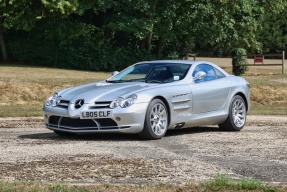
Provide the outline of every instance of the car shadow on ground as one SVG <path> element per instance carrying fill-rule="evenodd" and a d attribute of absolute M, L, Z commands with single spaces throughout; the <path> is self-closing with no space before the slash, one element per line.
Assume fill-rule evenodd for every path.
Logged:
<path fill-rule="evenodd" d="M 164 136 L 167 137 L 171 137 L 180 135 L 191 134 L 195 134 L 207 132 L 221 132 L 221 130 L 217 127 L 193 127 L 189 128 L 177 129 L 167 131 L 166 135 Z"/>
<path fill-rule="evenodd" d="M 98 141 L 144 141 L 144 139 L 141 139 L 137 134 L 133 134 L 111 133 L 98 133 L 80 134 L 65 136 L 60 136 L 52 132 L 47 132 L 45 133 L 28 134 L 17 136 L 21 139 L 28 139 L 49 140 L 61 141 L 65 140 L 76 141 L 76 140 L 83 141 L 93 141 L 91 140 Z M 208 132 L 220 132 L 219 128 L 213 127 L 194 127 L 190 128 L 178 129 L 172 130 L 168 130 L 165 136 L 166 137 L 175 137 L 181 135 L 190 134 L 194 134 Z"/>

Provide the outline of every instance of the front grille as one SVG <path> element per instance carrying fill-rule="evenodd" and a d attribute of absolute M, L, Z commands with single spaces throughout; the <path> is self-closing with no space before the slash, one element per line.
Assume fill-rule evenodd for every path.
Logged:
<path fill-rule="evenodd" d="M 70 102 L 71 101 L 65 100 L 60 100 L 60 103 L 56 106 L 59 107 L 64 108 L 68 108 L 68 106 Z"/>
<path fill-rule="evenodd" d="M 85 130 L 110 130 L 115 129 L 113 130 L 129 128 L 129 126 L 127 126 L 119 127 L 116 122 L 112 119 L 108 118 L 96 119 L 84 119 L 74 118 L 55 116 L 51 116 L 50 115 L 48 123 L 49 122 L 47 126 L 52 129 L 54 128 L 66 130 L 80 130 L 78 131 Z"/>
<path fill-rule="evenodd" d="M 94 127 L 98 126 L 96 124 L 93 120 L 89 119 L 74 119 L 66 117 L 62 117 L 60 122 L 60 126 L 74 127 L 78 128 L 81 127 Z"/>
<path fill-rule="evenodd" d="M 109 107 L 111 103 L 111 101 L 97 101 L 99 102 L 95 102 L 94 105 L 93 105 L 88 108 L 92 109 L 96 109 L 109 108 Z"/>

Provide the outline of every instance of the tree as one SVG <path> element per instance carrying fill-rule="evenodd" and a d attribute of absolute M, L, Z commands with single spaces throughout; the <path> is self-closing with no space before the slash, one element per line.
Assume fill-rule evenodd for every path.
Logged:
<path fill-rule="evenodd" d="M 262 27 L 261 28 L 257 33 L 258 40 L 262 43 L 263 47 L 263 51 L 264 53 L 273 52 L 280 52 L 283 50 L 287 50 L 287 8 L 286 6 L 284 7 L 280 7 L 276 9 L 273 9 L 268 12 L 265 13 L 263 19 L 260 23 Z"/>
<path fill-rule="evenodd" d="M 192 5 L 192 1 L 186 1 L 142 0 L 122 0 L 112 3 L 109 1 L 102 0 L 96 6 L 96 13 L 99 15 L 104 15 L 103 20 L 104 25 L 100 27 L 105 31 L 111 32 L 116 41 L 118 40 L 122 42 L 124 37 L 126 45 L 136 44 L 138 49 L 145 52 L 161 56 L 166 45 L 170 48 L 174 49 L 181 47 L 182 35 L 187 39 L 192 36 L 189 25 L 193 23 L 189 16 L 191 15 L 188 7 Z M 120 38 L 118 39 L 117 38 L 119 34 Z"/>
<path fill-rule="evenodd" d="M 256 35 L 261 26 L 260 23 L 266 11 L 271 8 L 282 9 L 286 0 L 275 0 L 271 2 L 263 0 L 235 0 L 231 2 L 226 0 L 209 1 L 205 0 L 174 1 L 170 0 L 166 1 L 162 0 L 120 0 L 115 2 L 108 0 L 98 0 L 96 6 L 99 14 L 105 15 L 103 28 L 112 33 L 113 37 L 117 37 L 117 34 L 121 34 L 120 36 L 125 38 L 127 42 L 132 42 L 137 44 L 140 50 L 155 53 L 160 56 L 164 50 L 164 47 L 170 49 L 164 53 L 195 48 L 207 50 L 210 49 L 227 54 L 231 53 L 232 48 L 237 47 L 242 47 L 249 50 L 261 50 L 261 45 Z"/>
<path fill-rule="evenodd" d="M 30 30 L 34 25 L 36 21 L 49 16 L 59 16 L 68 15 L 76 11 L 78 3 L 77 0 L 67 1 L 69 0 L 55 0 L 51 2 L 44 0 L 39 1 L 27 0 L 0 0 L 0 39 L 1 51 L 3 60 L 7 60 L 8 58 L 5 41 L 4 35 L 4 31 L 9 29 L 24 30 Z"/>
<path fill-rule="evenodd" d="M 234 47 L 240 47 L 249 50 L 261 51 L 263 41 L 270 42 L 274 36 L 265 30 L 266 34 L 260 32 L 263 20 L 267 20 L 267 15 L 274 17 L 286 8 L 287 0 L 275 0 L 271 2 L 266 0 L 218 0 L 214 1 L 202 0 L 188 0 L 184 1 L 166 0 L 76 0 L 55 0 L 51 1 L 43 0 L 35 2 L 31 0 L 0 0 L 0 12 L 2 37 L 0 33 L 0 41 L 3 55 L 5 46 L 3 38 L 3 29 L 10 38 L 8 46 L 12 56 L 24 55 L 19 51 L 14 55 L 13 48 L 21 47 L 21 36 L 15 35 L 14 31 L 26 30 L 28 33 L 20 33 L 30 37 L 29 42 L 33 41 L 35 36 L 43 40 L 41 46 L 43 50 L 48 50 L 58 51 L 60 60 L 48 59 L 52 54 L 41 57 L 45 54 L 40 50 L 29 59 L 25 58 L 27 62 L 37 62 L 36 58 L 44 58 L 43 63 L 51 63 L 55 65 L 70 58 L 63 67 L 68 66 L 70 61 L 76 67 L 83 69 L 87 66 L 94 68 L 94 63 L 104 66 L 104 69 L 109 69 L 109 65 L 124 67 L 124 63 L 134 61 L 153 58 L 165 58 L 170 55 L 182 56 L 186 51 L 203 52 L 210 52 L 210 56 L 216 53 L 229 56 Z M 284 36 L 284 21 L 280 20 L 274 29 L 277 40 L 272 42 L 272 47 L 277 46 Z M 22 37 L 24 44 L 29 40 Z M 272 23 L 268 24 L 267 28 L 274 24 L 272 18 Z M 74 55 L 79 56 L 77 60 Z M 36 26 L 35 30 L 30 29 Z M 70 56 L 73 51 L 73 57 Z"/>

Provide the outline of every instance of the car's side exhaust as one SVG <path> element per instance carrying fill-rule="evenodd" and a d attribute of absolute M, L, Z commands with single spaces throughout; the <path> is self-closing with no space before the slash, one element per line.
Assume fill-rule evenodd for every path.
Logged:
<path fill-rule="evenodd" d="M 183 123 L 177 123 L 174 127 L 174 129 L 178 129 L 182 128 L 185 124 L 185 122 L 181 122 Z"/>

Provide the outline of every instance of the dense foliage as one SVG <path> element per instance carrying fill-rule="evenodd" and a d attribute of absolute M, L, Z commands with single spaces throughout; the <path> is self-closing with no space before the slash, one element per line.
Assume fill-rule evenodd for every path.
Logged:
<path fill-rule="evenodd" d="M 41 0 L 37 1 L 29 0 L 0 0 L 0 35 L 1 55 L 4 60 L 8 59 L 25 63 L 68 68 L 111 71 L 116 69 L 118 70 L 136 61 L 160 58 L 176 57 L 181 58 L 189 51 L 205 56 L 229 56 L 234 47 L 241 47 L 250 52 L 273 52 L 285 50 L 287 43 L 286 34 L 287 30 L 286 15 L 287 0 L 275 0 L 271 2 L 264 0 L 236 0 L 232 1 L 224 0 L 209 1 L 205 0 L 187 0 L 183 1 L 163 0 L 69 0 Z"/>

